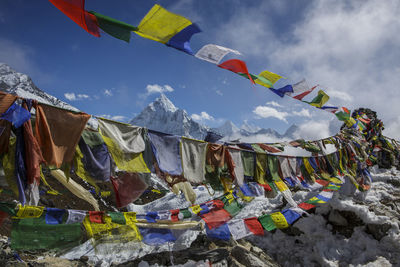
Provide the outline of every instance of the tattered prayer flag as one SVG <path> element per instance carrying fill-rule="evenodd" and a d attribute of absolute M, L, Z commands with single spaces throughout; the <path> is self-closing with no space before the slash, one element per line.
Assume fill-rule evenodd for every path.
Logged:
<path fill-rule="evenodd" d="M 111 180 L 115 194 L 117 207 L 119 208 L 124 207 L 138 199 L 148 187 L 148 186 L 142 178 L 140 173 L 131 173 L 125 172 L 127 173 L 121 173 L 116 177 L 111 177 Z"/>
<path fill-rule="evenodd" d="M 135 31 L 139 28 L 136 27 L 121 21 L 112 18 L 93 11 L 88 12 L 92 14 L 93 14 L 97 19 L 99 27 L 105 32 L 114 37 L 127 42 L 129 43 L 131 35 L 131 31 Z"/>
<path fill-rule="evenodd" d="M 311 89 L 301 93 L 293 97 L 294 98 L 298 100 L 302 100 L 302 99 L 313 91 L 317 86 L 312 87 Z"/>
<path fill-rule="evenodd" d="M 285 94 L 293 92 L 293 89 L 291 85 L 286 85 L 288 86 L 285 86 L 279 89 L 269 88 L 270 90 L 276 94 L 281 97 L 284 97 Z"/>
<path fill-rule="evenodd" d="M 300 218 L 301 215 L 294 211 L 290 209 L 286 209 L 282 211 L 282 213 L 284 216 L 288 224 L 292 224 L 299 218 Z"/>
<path fill-rule="evenodd" d="M 201 29 L 197 26 L 198 25 L 193 23 L 185 28 L 170 39 L 165 45 L 170 46 L 187 53 L 193 56 L 193 52 L 190 46 L 190 40 L 192 36 L 193 35 L 197 33 L 201 32 Z"/>
<path fill-rule="evenodd" d="M 165 44 L 174 36 L 188 26 L 192 24 L 192 22 L 184 17 L 173 13 L 168 11 L 159 5 L 157 4 L 152 7 L 152 8 L 141 21 L 138 27 L 138 31 L 134 32 L 145 38 L 160 42 Z"/>
<path fill-rule="evenodd" d="M 194 57 L 196 57 L 214 64 L 219 64 L 222 59 L 229 53 L 233 53 L 239 55 L 240 55 L 240 52 L 232 49 L 213 44 L 208 44 L 204 46 L 199 50 L 198 50 Z"/>
<path fill-rule="evenodd" d="M 251 217 L 253 218 L 248 218 L 244 219 L 244 221 L 247 227 L 253 234 L 258 235 L 264 235 L 264 231 L 262 226 L 258 220 L 257 217 Z"/>
<path fill-rule="evenodd" d="M 318 94 L 315 98 L 310 101 L 312 102 L 303 101 L 313 106 L 320 108 L 329 100 L 329 96 L 322 90 L 320 90 L 319 89 Z"/>
<path fill-rule="evenodd" d="M 253 84 L 255 83 L 249 73 L 245 62 L 238 59 L 230 59 L 218 65 L 218 67 L 229 70 L 235 73 L 239 73 L 237 74 L 243 73 L 247 75 L 250 80 Z"/>
<path fill-rule="evenodd" d="M 103 211 L 89 211 L 89 218 L 90 222 L 95 223 L 101 224 L 104 223 L 104 216 L 105 212 Z"/>
<path fill-rule="evenodd" d="M 64 209 L 52 208 L 46 208 L 46 213 L 45 220 L 47 224 L 61 224 L 63 220 L 63 217 L 65 213 L 65 211 Z"/>
<path fill-rule="evenodd" d="M 258 76 L 259 80 L 255 80 L 256 83 L 267 87 L 271 87 L 280 79 L 284 77 L 274 73 L 267 70 L 264 71 L 262 71 Z M 266 80 L 269 82 L 265 83 L 265 81 Z M 264 79 L 259 79 L 261 78 L 263 78 Z"/>
<path fill-rule="evenodd" d="M 51 3 L 67 16 L 85 30 L 89 33 L 97 37 L 100 37 L 97 20 L 95 16 L 84 10 L 85 6 L 85 0 L 49 0 Z"/>
<path fill-rule="evenodd" d="M 281 212 L 276 212 L 271 214 L 270 214 L 273 221 L 277 228 L 282 229 L 289 227 L 288 222 L 287 222 L 285 217 L 284 216 Z"/>
<path fill-rule="evenodd" d="M 159 245 L 161 245 L 167 242 L 172 242 L 176 241 L 176 239 L 170 229 L 166 229 L 148 228 L 139 228 L 140 233 L 143 237 L 143 242 L 148 245 L 154 246 Z"/>
<path fill-rule="evenodd" d="M 0 114 L 2 114 L 7 111 L 10 107 L 15 101 L 17 98 L 17 96 L 5 93 L 5 92 L 0 91 Z"/>
<path fill-rule="evenodd" d="M 260 216 L 258 219 L 261 224 L 265 230 L 270 231 L 271 231 L 277 228 L 270 214 L 267 214 Z"/>
<path fill-rule="evenodd" d="M 136 212 L 124 212 L 123 214 L 127 224 L 133 224 L 137 222 L 136 216 Z"/>
<path fill-rule="evenodd" d="M 25 109 L 21 106 L 15 103 L 13 103 L 4 113 L 0 115 L 0 119 L 3 119 L 8 121 L 11 122 L 14 127 L 17 128 L 21 127 L 23 124 L 31 118 L 31 116 L 30 112 Z"/>
<path fill-rule="evenodd" d="M 206 229 L 206 233 L 209 238 L 214 239 L 219 239 L 227 241 L 229 241 L 231 236 L 229 229 L 227 224 L 226 223 L 216 228 L 210 229 L 207 226 Z"/>
<path fill-rule="evenodd" d="M 342 121 L 344 121 L 350 118 L 350 110 L 346 109 L 348 108 L 342 107 L 335 113 L 335 114 L 338 119 Z"/>

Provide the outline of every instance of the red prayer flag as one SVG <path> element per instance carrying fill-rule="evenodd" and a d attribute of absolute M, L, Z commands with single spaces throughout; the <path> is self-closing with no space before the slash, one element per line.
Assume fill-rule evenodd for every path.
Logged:
<path fill-rule="evenodd" d="M 138 173 L 124 173 L 116 177 L 111 177 L 111 181 L 113 186 L 116 198 L 116 203 L 118 208 L 124 207 L 131 203 L 140 197 L 145 190 L 146 190 L 148 186 L 142 179 Z"/>
<path fill-rule="evenodd" d="M 180 210 L 178 209 L 174 209 L 176 210 L 170 210 L 171 216 L 171 221 L 175 222 L 178 221 L 179 221 L 179 215 L 178 217 Z"/>
<path fill-rule="evenodd" d="M 272 191 L 272 187 L 271 189 L 270 185 L 266 184 L 257 184 L 263 187 L 265 191 L 269 192 Z"/>
<path fill-rule="evenodd" d="M 244 221 L 247 227 L 253 234 L 258 235 L 264 235 L 264 230 L 262 226 L 258 220 L 257 217 L 251 217 L 253 218 L 248 218 L 244 219 Z"/>
<path fill-rule="evenodd" d="M 302 93 L 293 97 L 294 98 L 298 100 L 301 100 L 315 89 L 317 86 L 312 87 L 310 90 L 309 90 Z"/>
<path fill-rule="evenodd" d="M 303 202 L 303 203 L 298 204 L 298 208 L 299 207 L 304 210 L 309 210 L 317 206 L 315 206 L 315 205 Z"/>
<path fill-rule="evenodd" d="M 104 211 L 89 211 L 89 220 L 93 223 L 95 223 L 104 224 L 103 215 L 104 215 Z"/>
<path fill-rule="evenodd" d="M 252 78 L 248 71 L 247 67 L 245 62 L 238 59 L 230 59 L 218 65 L 218 67 L 229 70 L 235 73 L 242 73 L 247 74 L 248 77 L 253 84 L 255 84 L 255 83 Z"/>
<path fill-rule="evenodd" d="M 9 214 L 0 210 L 0 225 L 1 227 L 5 219 L 9 217 Z"/>
<path fill-rule="evenodd" d="M 207 213 L 201 215 L 201 217 L 206 223 L 209 229 L 212 229 L 220 226 L 230 220 L 231 217 L 229 213 L 224 209 L 220 209 L 218 210 L 213 210 Z"/>
<path fill-rule="evenodd" d="M 84 9 L 85 5 L 85 0 L 49 0 L 52 4 L 72 20 L 84 29 L 89 33 L 97 37 L 100 37 L 98 24 L 97 19 L 94 15 L 89 13 Z"/>
<path fill-rule="evenodd" d="M 326 186 L 327 186 L 330 182 L 326 180 L 316 179 L 315 181 L 325 187 Z"/>

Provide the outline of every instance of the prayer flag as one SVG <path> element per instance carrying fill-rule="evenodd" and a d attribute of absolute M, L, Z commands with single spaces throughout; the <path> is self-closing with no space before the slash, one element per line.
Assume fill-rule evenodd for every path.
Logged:
<path fill-rule="evenodd" d="M 115 177 L 111 177 L 111 181 L 114 189 L 116 200 L 117 207 L 120 208 L 125 207 L 139 198 L 148 187 L 148 186 L 144 181 L 139 173 L 132 173 L 124 172 Z"/>
<path fill-rule="evenodd" d="M 348 108 L 342 107 L 335 113 L 335 114 L 338 119 L 342 121 L 345 121 L 349 119 L 350 117 L 350 110 L 346 109 Z"/>
<path fill-rule="evenodd" d="M 0 114 L 2 114 L 6 112 L 15 101 L 17 98 L 17 96 L 6 93 L 2 91 L 0 91 Z"/>
<path fill-rule="evenodd" d="M 89 211 L 88 215 L 89 215 L 88 217 L 90 221 L 90 222 L 94 223 L 103 224 L 105 223 L 104 218 L 105 211 Z"/>
<path fill-rule="evenodd" d="M 287 222 L 285 217 L 284 216 L 281 212 L 277 212 L 270 214 L 273 221 L 277 228 L 280 229 L 288 228 L 289 227 L 288 222 Z"/>
<path fill-rule="evenodd" d="M 218 67 L 229 70 L 235 73 L 239 73 L 238 74 L 242 73 L 246 74 L 252 83 L 254 84 L 254 80 L 253 79 L 250 75 L 247 69 L 246 63 L 245 62 L 238 59 L 230 59 L 218 65 Z"/>
<path fill-rule="evenodd" d="M 298 203 L 298 207 L 300 207 L 300 208 L 305 210 L 309 210 L 317 206 L 315 206 L 315 205 L 304 202 L 303 202 L 299 204 Z"/>
<path fill-rule="evenodd" d="M 229 212 L 228 212 L 224 209 L 216 209 L 218 210 L 213 210 L 205 214 L 200 215 L 201 217 L 206 223 L 209 229 L 212 229 L 218 227 L 231 219 L 231 216 Z"/>
<path fill-rule="evenodd" d="M 230 232 L 233 238 L 233 239 L 237 240 L 243 238 L 252 234 L 247 227 L 246 228 L 245 222 L 243 219 L 239 219 L 237 220 L 230 220 L 227 224 Z"/>
<path fill-rule="evenodd" d="M 125 41 L 129 43 L 131 35 L 131 31 L 135 31 L 139 28 L 136 27 L 121 21 L 112 18 L 93 11 L 88 12 L 92 14 L 97 18 L 97 20 L 98 24 L 101 29 L 110 35 L 121 40 Z"/>
<path fill-rule="evenodd" d="M 89 33 L 97 37 L 100 37 L 97 20 L 95 16 L 84 10 L 85 6 L 85 0 L 49 0 L 52 4 L 72 20 Z"/>
<path fill-rule="evenodd" d="M 149 130 L 148 136 L 150 140 L 152 149 L 160 170 L 167 173 L 171 175 L 182 175 L 182 162 L 180 154 L 180 144 L 181 138 L 180 136 L 170 135 L 162 133 L 152 131 L 151 133 Z"/>
<path fill-rule="evenodd" d="M 336 113 L 339 109 L 338 107 L 332 106 L 321 106 L 323 107 L 319 107 L 324 110 L 332 113 Z"/>
<path fill-rule="evenodd" d="M 16 215 L 17 218 L 38 218 L 42 215 L 44 208 L 45 207 L 37 206 L 23 206 L 19 205 L 19 208 Z"/>
<path fill-rule="evenodd" d="M 252 218 L 248 218 L 244 219 L 244 221 L 248 229 L 255 235 L 264 235 L 264 231 L 262 226 L 258 220 L 257 217 L 250 217 Z"/>
<path fill-rule="evenodd" d="M 207 44 L 202 47 L 194 56 L 198 58 L 209 62 L 215 64 L 219 64 L 222 59 L 229 53 L 233 53 L 239 55 L 240 55 L 240 52 L 232 49 L 220 46 L 213 44 Z"/>
<path fill-rule="evenodd" d="M 141 21 L 138 27 L 138 30 L 134 32 L 145 38 L 160 42 L 165 44 L 174 36 L 188 26 L 192 24 L 192 22 L 184 17 L 173 13 L 168 11 L 159 5 L 157 4 L 152 7 L 152 8 Z"/>
<path fill-rule="evenodd" d="M 64 223 L 69 224 L 79 223 L 83 222 L 83 221 L 86 216 L 86 211 L 80 210 L 68 210 L 68 217 L 66 222 Z"/>
<path fill-rule="evenodd" d="M 9 150 L 10 141 L 11 129 L 12 125 L 11 122 L 10 122 L 6 120 L 0 119 L 0 153 L 1 155 L 7 153 Z"/>
<path fill-rule="evenodd" d="M 8 121 L 11 122 L 14 127 L 17 128 L 21 127 L 23 124 L 31 118 L 31 116 L 30 112 L 25 109 L 21 106 L 15 103 L 13 103 L 4 113 L 0 115 L 0 119 L 3 119 Z"/>
<path fill-rule="evenodd" d="M 199 141 L 183 137 L 182 137 L 180 145 L 181 147 L 182 162 L 183 172 L 183 176 L 190 182 L 195 184 L 199 184 L 203 183 L 204 179 L 205 171 L 205 159 L 207 144 L 206 142 Z"/>
<path fill-rule="evenodd" d="M 282 211 L 282 213 L 284 216 L 288 224 L 292 224 L 299 218 L 300 218 L 301 215 L 294 211 L 290 209 L 286 209 Z"/>
<path fill-rule="evenodd" d="M 170 229 L 147 228 L 141 228 L 140 226 L 139 230 L 141 234 L 143 237 L 143 242 L 148 245 L 155 246 L 163 244 L 167 242 L 172 242 L 176 241 L 176 237 L 175 237 Z"/>
<path fill-rule="evenodd" d="M 281 97 L 284 97 L 285 94 L 288 94 L 293 92 L 293 86 L 291 85 L 287 85 L 283 87 L 278 89 L 270 88 L 270 90 Z"/>
<path fill-rule="evenodd" d="M 65 213 L 65 211 L 64 209 L 52 208 L 46 208 L 46 213 L 45 220 L 47 224 L 61 224 L 63 220 L 63 217 Z"/>
<path fill-rule="evenodd" d="M 258 219 L 261 224 L 265 230 L 270 231 L 271 231 L 277 228 L 270 214 L 267 214 L 260 216 Z"/>
<path fill-rule="evenodd" d="M 56 166 L 58 169 L 63 164 L 71 163 L 74 157 L 76 147 L 80 139 L 82 131 L 83 131 L 90 117 L 87 113 L 69 111 L 43 104 L 38 104 L 36 108 L 36 115 L 35 134 L 42 151 L 43 157 L 49 165 Z"/>
<path fill-rule="evenodd" d="M 196 33 L 197 33 L 201 32 L 200 28 L 195 24 L 191 24 L 178 33 L 169 40 L 165 45 L 170 46 L 187 53 L 193 56 L 193 52 L 190 46 L 190 40 L 192 36 Z"/>
<path fill-rule="evenodd" d="M 231 236 L 228 225 L 226 223 L 216 228 L 210 229 L 207 226 L 206 229 L 206 233 L 209 238 L 214 239 L 219 239 L 227 241 L 229 241 Z"/>
<path fill-rule="evenodd" d="M 329 100 L 329 96 L 322 90 L 319 90 L 317 96 L 310 101 L 312 102 L 303 101 L 313 106 L 320 108 Z"/>
<path fill-rule="evenodd" d="M 107 212 L 107 215 L 111 218 L 111 222 L 119 224 L 124 225 L 126 224 L 126 220 L 123 212 Z"/>
<path fill-rule="evenodd" d="M 262 71 L 258 76 L 268 80 L 271 85 L 271 86 L 275 84 L 279 79 L 283 78 L 285 78 L 279 75 L 274 73 L 267 70 L 263 71 Z M 262 84 L 263 80 L 261 80 L 260 79 L 261 83 L 258 84 L 264 85 Z M 256 79 L 256 81 L 254 82 L 258 83 Z"/>

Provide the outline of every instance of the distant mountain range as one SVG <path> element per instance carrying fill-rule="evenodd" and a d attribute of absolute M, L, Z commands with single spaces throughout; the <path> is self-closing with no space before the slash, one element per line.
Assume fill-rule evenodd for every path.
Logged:
<path fill-rule="evenodd" d="M 264 129 L 254 125 L 249 124 L 246 120 L 240 128 L 230 121 L 226 121 L 221 127 L 213 128 L 203 125 L 193 120 L 185 110 L 178 108 L 162 93 L 160 97 L 143 109 L 141 113 L 133 118 L 129 123 L 161 132 L 203 140 L 208 132 L 212 132 L 217 133 L 223 136 L 222 141 L 226 141 L 239 140 L 243 142 L 273 142 L 279 140 L 289 140 L 295 138 L 295 133 L 298 129 L 298 125 L 291 125 L 284 134 L 280 134 L 276 131 L 272 129 Z M 25 74 L 19 73 L 6 64 L 0 62 L 0 90 L 12 94 L 25 98 L 35 99 L 41 102 L 71 110 L 78 111 L 78 109 L 39 89 L 33 82 L 30 77 Z"/>

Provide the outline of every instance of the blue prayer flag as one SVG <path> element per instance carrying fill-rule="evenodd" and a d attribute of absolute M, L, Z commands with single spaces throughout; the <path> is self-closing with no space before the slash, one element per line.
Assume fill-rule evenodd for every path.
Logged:
<path fill-rule="evenodd" d="M 227 223 L 224 223 L 224 224 L 218 227 L 211 229 L 208 228 L 208 226 L 205 227 L 207 236 L 212 239 L 219 239 L 227 241 L 229 241 L 231 236 Z"/>
<path fill-rule="evenodd" d="M 281 212 L 284 216 L 286 220 L 288 223 L 289 224 L 293 224 L 299 217 L 300 219 L 300 214 L 299 214 L 296 212 L 290 209 L 286 209 Z"/>
<path fill-rule="evenodd" d="M 159 245 L 163 244 L 167 242 L 172 242 L 176 241 L 176 238 L 172 233 L 170 229 L 147 228 L 140 228 L 139 226 L 139 230 L 143 238 L 143 242 L 148 245 L 153 245 L 151 246 Z"/>
<path fill-rule="evenodd" d="M 291 93 L 293 92 L 293 88 L 292 85 L 287 85 L 283 87 L 278 89 L 270 88 L 269 89 L 273 92 L 281 97 L 284 97 L 285 93 Z"/>
<path fill-rule="evenodd" d="M 190 46 L 190 40 L 193 34 L 201 32 L 201 29 L 195 24 L 191 24 L 178 33 L 169 40 L 165 45 L 170 46 L 182 51 L 183 51 L 193 56 L 193 52 Z"/>
<path fill-rule="evenodd" d="M 12 123 L 15 128 L 18 128 L 22 126 L 24 122 L 25 122 L 30 119 L 31 116 L 30 112 L 25 109 L 19 105 L 15 103 L 12 104 L 5 113 L 1 114 L 0 118 L 8 121 Z"/>
<path fill-rule="evenodd" d="M 63 215 L 64 215 L 66 211 L 64 209 L 52 208 L 46 208 L 46 214 L 45 218 L 46 224 L 53 224 L 51 225 L 57 224 L 61 224 L 63 220 Z"/>

